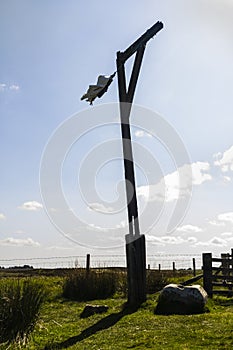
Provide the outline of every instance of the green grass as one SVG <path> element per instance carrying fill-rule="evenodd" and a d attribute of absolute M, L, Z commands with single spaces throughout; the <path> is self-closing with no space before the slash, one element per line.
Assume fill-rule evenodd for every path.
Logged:
<path fill-rule="evenodd" d="M 27 338 L 30 333 L 34 329 L 45 294 L 43 285 L 37 281 L 29 279 L 19 280 L 9 279 L 4 281 L 2 281 L 0 285 L 0 343 L 16 340 L 17 339 L 21 341 Z"/>
<path fill-rule="evenodd" d="M 0 346 L 0 350 L 7 349 L 11 350 L 22 349 L 46 349 L 62 349 L 99 350 L 144 349 L 177 349 L 181 350 L 194 349 L 204 349 L 217 350 L 233 348 L 233 339 L 232 334 L 233 326 L 233 298 L 216 297 L 208 301 L 208 313 L 198 315 L 180 316 L 159 316 L 154 314 L 158 294 L 152 294 L 148 296 L 148 300 L 135 312 L 125 312 L 121 309 L 127 299 L 119 295 L 104 300 L 96 300 L 89 303 L 93 304 L 108 305 L 109 309 L 107 313 L 93 316 L 81 320 L 80 315 L 86 303 L 82 302 L 69 301 L 61 297 L 63 281 L 63 277 L 38 277 L 43 282 L 50 297 L 42 307 L 40 318 L 35 329 L 29 337 L 29 341 L 25 345 L 13 344 L 7 347 Z M 179 279 L 177 275 L 176 282 Z"/>

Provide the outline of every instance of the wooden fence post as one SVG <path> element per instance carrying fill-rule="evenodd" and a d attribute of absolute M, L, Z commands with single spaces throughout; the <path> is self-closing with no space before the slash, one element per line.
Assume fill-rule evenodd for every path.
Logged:
<path fill-rule="evenodd" d="M 86 271 L 89 272 L 90 268 L 90 254 L 87 254 L 86 257 Z"/>
<path fill-rule="evenodd" d="M 229 271 L 229 254 L 221 254 L 221 259 L 223 259 L 222 262 L 222 269 L 223 267 L 222 274 L 227 277 L 229 276 L 230 269 Z"/>
<path fill-rule="evenodd" d="M 177 271 L 176 270 L 175 266 L 175 262 L 172 263 L 173 268 L 173 272 Z"/>
<path fill-rule="evenodd" d="M 161 264 L 158 265 L 159 269 L 159 272 L 161 272 Z"/>
<path fill-rule="evenodd" d="M 196 276 L 196 262 L 194 257 L 193 260 L 193 276 Z"/>
<path fill-rule="evenodd" d="M 203 253 L 202 258 L 203 256 L 203 285 L 205 290 L 209 296 L 210 297 L 212 298 L 213 293 L 212 286 L 212 254 L 210 253 Z"/>
<path fill-rule="evenodd" d="M 232 277 L 233 275 L 233 247 L 231 250 L 231 263 L 232 261 L 231 267 Z"/>

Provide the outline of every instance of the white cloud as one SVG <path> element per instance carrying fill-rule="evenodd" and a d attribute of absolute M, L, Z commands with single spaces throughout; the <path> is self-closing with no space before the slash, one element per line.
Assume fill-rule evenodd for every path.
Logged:
<path fill-rule="evenodd" d="M 33 211 L 37 211 L 43 208 L 42 204 L 36 201 L 29 201 L 22 204 L 22 205 L 18 207 L 18 208 L 22 210 Z"/>
<path fill-rule="evenodd" d="M 158 245 L 163 245 L 164 247 L 165 243 L 162 241 L 162 237 L 157 237 L 152 235 L 148 235 L 147 233 L 146 238 L 146 242 L 147 242 Z"/>
<path fill-rule="evenodd" d="M 11 90 L 18 91 L 20 89 L 19 85 L 15 84 L 13 84 L 9 86 L 10 91 Z"/>
<path fill-rule="evenodd" d="M 195 237 L 188 237 L 187 240 L 190 244 L 195 244 L 197 242 L 197 238 Z"/>
<path fill-rule="evenodd" d="M 112 212 L 113 210 L 113 208 L 111 207 L 107 207 L 105 206 L 101 203 L 93 203 L 89 204 L 89 205 L 88 209 L 93 211 L 105 213 L 103 212 Z"/>
<path fill-rule="evenodd" d="M 92 230 L 95 229 L 93 230 L 100 232 L 98 231 L 103 232 L 107 232 L 111 230 L 110 228 L 106 228 L 93 224 L 89 224 L 87 227 L 88 230 Z"/>
<path fill-rule="evenodd" d="M 51 251 L 58 250 L 65 250 L 65 251 L 74 249 L 74 247 L 60 246 L 53 245 L 55 246 L 50 246 L 46 247 L 46 250 L 53 250 Z"/>
<path fill-rule="evenodd" d="M 0 83 L 0 92 L 3 92 L 6 88 L 6 84 L 2 83 Z"/>
<path fill-rule="evenodd" d="M 210 220 L 208 223 L 211 225 L 216 226 L 221 226 L 219 227 L 224 226 L 225 226 L 225 223 L 223 222 L 219 222 L 215 220 Z"/>
<path fill-rule="evenodd" d="M 172 173 L 165 176 L 164 179 L 166 191 L 166 201 L 169 202 L 176 200 L 181 196 L 182 197 L 186 196 L 189 192 L 190 190 L 189 186 L 186 181 L 183 183 L 179 183 L 179 176 L 178 171 L 176 171 Z M 187 166 L 184 166 L 181 171 L 181 172 L 185 171 L 185 167 Z"/>
<path fill-rule="evenodd" d="M 125 221 L 124 220 L 119 223 L 121 224 L 117 224 L 116 227 L 117 228 L 126 228 L 127 226 Z"/>
<path fill-rule="evenodd" d="M 223 213 L 218 215 L 218 220 L 220 221 L 233 223 L 233 212 L 226 212 L 228 213 Z"/>
<path fill-rule="evenodd" d="M 0 240 L 0 245 L 5 246 L 28 246 L 39 247 L 40 245 L 39 243 L 34 241 L 30 238 L 24 239 L 17 239 L 10 237 L 3 240 Z"/>
<path fill-rule="evenodd" d="M 231 232 L 225 232 L 221 233 L 221 237 L 222 236 L 226 237 L 226 240 L 228 236 L 229 237 L 233 236 L 233 233 Z"/>
<path fill-rule="evenodd" d="M 137 194 L 142 197 L 146 200 L 152 201 L 157 200 L 169 202 L 188 196 L 191 192 L 192 185 L 200 185 L 207 181 L 212 179 L 211 175 L 207 173 L 210 167 L 209 163 L 203 162 L 197 162 L 190 165 L 186 164 L 181 167 L 177 170 L 163 177 L 157 184 L 151 185 L 141 186 L 137 188 Z"/>
<path fill-rule="evenodd" d="M 174 245 L 180 244 L 187 243 L 193 244 L 197 242 L 197 239 L 194 237 L 189 237 L 185 239 L 185 238 L 178 236 L 179 237 L 173 236 L 166 236 L 158 237 L 151 235 L 146 235 L 146 241 L 151 243 L 152 244 L 158 245 L 165 246 L 169 244 Z"/>
<path fill-rule="evenodd" d="M 184 242 L 185 241 L 184 239 L 180 237 L 168 236 L 163 236 L 162 238 L 162 242 L 164 242 L 166 244 L 180 244 Z"/>
<path fill-rule="evenodd" d="M 218 227 L 222 227 L 226 226 L 227 223 L 229 223 L 233 224 L 233 212 L 225 212 L 227 213 L 222 213 L 218 215 L 216 220 L 212 220 L 208 221 L 209 224 Z"/>
<path fill-rule="evenodd" d="M 186 225 L 184 225 L 177 228 L 177 231 L 188 233 L 198 233 L 203 231 L 203 229 L 197 226 L 192 225 L 188 224 Z"/>
<path fill-rule="evenodd" d="M 192 164 L 193 184 L 196 185 L 200 185 L 206 181 L 210 181 L 212 178 L 212 176 L 206 172 L 209 172 L 210 166 L 208 162 L 197 162 Z"/>
<path fill-rule="evenodd" d="M 204 246 L 217 246 L 222 247 L 227 246 L 227 241 L 221 238 L 217 237 L 213 237 L 211 240 L 204 242 L 197 242 L 196 245 L 199 246 L 197 245 Z"/>
<path fill-rule="evenodd" d="M 222 153 L 215 154 L 214 157 L 216 159 L 214 163 L 215 165 L 220 167 L 222 171 L 222 172 L 226 172 L 230 170 L 233 171 L 233 146 L 231 146 L 231 147 L 222 154 Z"/>
<path fill-rule="evenodd" d="M 223 239 L 216 237 L 215 237 L 213 238 L 208 242 L 212 245 L 225 246 L 227 245 L 227 242 Z"/>
<path fill-rule="evenodd" d="M 137 188 L 137 192 L 138 196 L 142 196 L 146 201 L 163 201 L 170 202 L 176 200 L 180 197 L 184 197 L 190 193 L 190 188 L 189 184 L 191 181 L 187 184 L 188 181 L 185 180 L 184 183 L 179 183 L 179 175 L 177 170 L 175 172 L 168 174 L 161 179 L 158 184 L 151 185 L 141 186 Z"/>
<path fill-rule="evenodd" d="M 0 220 L 5 220 L 6 218 L 6 216 L 2 213 L 0 213 Z"/>
<path fill-rule="evenodd" d="M 135 132 L 135 136 L 139 138 L 146 137 L 152 138 L 151 137 L 153 136 L 147 132 L 143 130 L 138 130 Z"/>
<path fill-rule="evenodd" d="M 223 176 L 224 182 L 225 182 L 227 183 L 231 181 L 231 178 L 228 176 Z"/>
<path fill-rule="evenodd" d="M 21 88 L 20 87 L 18 84 L 14 84 L 8 85 L 4 83 L 0 83 L 0 92 L 2 92 L 8 90 L 8 89 L 12 91 L 17 91 Z"/>

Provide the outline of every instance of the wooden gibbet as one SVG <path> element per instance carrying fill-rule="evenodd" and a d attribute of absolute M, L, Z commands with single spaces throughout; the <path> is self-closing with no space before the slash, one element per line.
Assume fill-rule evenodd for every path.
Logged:
<path fill-rule="evenodd" d="M 118 84 L 120 107 L 122 141 L 124 161 L 127 205 L 128 212 L 129 234 L 126 235 L 126 253 L 128 280 L 128 303 L 131 305 L 138 305 L 146 300 L 146 259 L 145 236 L 140 234 L 136 189 L 135 181 L 133 157 L 130 127 L 130 114 L 141 65 L 147 42 L 164 27 L 161 22 L 157 22 L 123 52 L 117 52 L 117 63 Z M 126 86 L 125 63 L 135 53 L 135 57 L 132 71 L 128 87 Z"/>

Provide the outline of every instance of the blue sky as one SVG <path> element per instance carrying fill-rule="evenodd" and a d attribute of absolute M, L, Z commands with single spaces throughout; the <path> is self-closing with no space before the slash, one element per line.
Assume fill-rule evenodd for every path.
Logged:
<path fill-rule="evenodd" d="M 41 158 L 46 144 L 56 128 L 70 116 L 91 108 L 79 99 L 90 84 L 94 84 L 99 74 L 110 75 L 115 69 L 116 52 L 127 48 L 133 41 L 158 20 L 164 22 L 164 28 L 147 46 L 134 102 L 158 113 L 177 131 L 184 143 L 195 171 L 192 198 L 189 210 L 182 223 L 172 235 L 152 230 L 148 235 L 148 251 L 152 253 L 162 252 L 173 253 L 199 253 L 203 251 L 226 252 L 233 246 L 232 170 L 233 166 L 232 114 L 233 54 L 232 42 L 233 28 L 232 20 L 233 0 L 186 0 L 108 1 L 49 1 L 9 0 L 0 2 L 0 43 L 1 49 L 0 80 L 1 156 L 0 250 L 1 258 L 42 257 L 60 255 L 85 254 L 89 249 L 93 254 L 99 253 L 98 249 L 85 248 L 71 242 L 59 233 L 46 215 L 40 192 L 39 173 Z M 74 202 L 76 181 L 76 164 L 106 137 L 107 141 L 120 134 L 116 124 L 114 128 L 108 127 L 100 133 L 96 130 L 74 146 L 64 169 L 64 186 L 71 206 L 77 206 L 76 211 L 84 211 L 88 221 L 90 213 L 80 199 Z M 166 152 L 159 142 L 134 129 L 133 138 L 154 153 L 158 152 L 158 162 L 163 163 L 163 172 L 172 187 L 175 170 Z M 97 174 L 97 188 L 111 199 L 116 195 L 110 191 L 115 182 L 122 179 L 122 164 L 119 160 Z M 95 106 L 118 101 L 116 78 L 106 94 L 94 102 Z M 99 245 L 101 220 L 97 209 L 92 229 L 97 232 L 93 237 L 94 245 Z M 143 172 L 138 171 L 137 176 L 140 188 L 141 208 L 146 200 Z M 124 227 L 126 211 L 115 219 L 117 225 Z M 102 240 L 116 238 L 102 233 Z M 124 246 L 110 253 L 124 253 Z M 118 242 L 124 242 L 124 231 Z"/>

